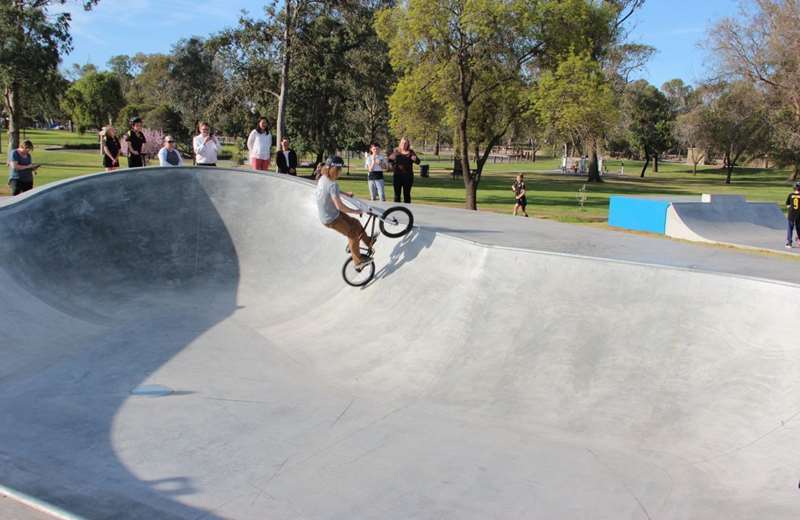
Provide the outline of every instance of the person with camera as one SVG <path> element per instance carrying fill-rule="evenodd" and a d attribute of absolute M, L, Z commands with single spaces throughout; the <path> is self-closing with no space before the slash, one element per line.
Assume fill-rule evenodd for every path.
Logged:
<path fill-rule="evenodd" d="M 12 151 L 10 155 L 10 176 L 8 184 L 12 195 L 15 196 L 30 190 L 33 188 L 35 172 L 41 165 L 33 164 L 32 159 L 33 143 L 29 140 L 25 140 L 20 147 Z"/>
<path fill-rule="evenodd" d="M 209 125 L 205 122 L 201 122 L 198 126 L 199 134 L 193 138 L 193 150 L 195 154 L 195 164 L 198 166 L 204 166 L 213 167 L 217 166 L 218 155 L 221 148 L 219 141 L 212 133 Z"/>

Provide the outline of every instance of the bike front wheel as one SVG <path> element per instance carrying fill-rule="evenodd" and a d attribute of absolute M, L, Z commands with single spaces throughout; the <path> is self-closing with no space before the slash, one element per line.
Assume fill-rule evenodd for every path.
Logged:
<path fill-rule="evenodd" d="M 356 268 L 352 256 L 344 264 L 342 270 L 342 275 L 346 283 L 354 287 L 360 287 L 365 285 L 373 279 L 375 272 L 375 267 L 374 262 L 370 263 L 359 270 Z"/>
<path fill-rule="evenodd" d="M 409 209 L 401 206 L 397 206 L 387 209 L 383 214 L 379 225 L 382 233 L 391 238 L 397 238 L 405 235 L 411 231 L 414 221 L 413 215 Z"/>

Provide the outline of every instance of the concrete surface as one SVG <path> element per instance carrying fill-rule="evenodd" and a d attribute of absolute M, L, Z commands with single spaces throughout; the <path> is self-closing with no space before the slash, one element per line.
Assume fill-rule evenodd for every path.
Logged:
<path fill-rule="evenodd" d="M 0 482 L 90 519 L 261 518 L 580 519 L 797 518 L 800 508 L 800 425 L 800 357 L 796 329 L 800 291 L 797 261 L 525 219 L 414 207 L 420 227 L 402 240 L 379 239 L 376 281 L 364 289 L 349 288 L 341 279 L 345 240 L 318 224 L 310 185 L 299 180 L 233 171 L 185 168 L 153 169 L 83 178 L 40 189 L 0 208 L 0 309 L 6 323 L 0 341 Z M 158 398 L 130 395 L 132 389 L 147 384 L 167 385 L 174 393 Z"/>
<path fill-rule="evenodd" d="M 667 211 L 666 234 L 671 237 L 694 241 L 733 245 L 748 248 L 797 255 L 798 249 L 788 250 L 784 248 L 786 229 L 786 217 L 779 207 L 773 203 L 747 202 L 743 196 L 704 195 L 702 202 L 673 202 Z"/>

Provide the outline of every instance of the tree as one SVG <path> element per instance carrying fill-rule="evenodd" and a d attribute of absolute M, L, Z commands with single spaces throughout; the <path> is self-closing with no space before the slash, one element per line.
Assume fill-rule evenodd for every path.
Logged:
<path fill-rule="evenodd" d="M 60 61 L 60 56 L 71 49 L 71 39 L 69 32 L 70 14 L 66 12 L 52 15 L 47 11 L 50 6 L 63 5 L 67 0 L 6 0 L 0 3 L 0 33 L 2 37 L 0 48 L 0 87 L 3 93 L 4 108 L 9 120 L 9 146 L 14 148 L 19 146 L 19 133 L 24 114 L 24 105 L 21 92 L 23 84 L 28 91 L 36 91 L 45 85 L 52 72 L 56 71 Z M 90 9 L 99 0 L 81 0 L 84 9 Z"/>
<path fill-rule="evenodd" d="M 676 116 L 687 113 L 693 109 L 697 104 L 696 99 L 697 97 L 694 88 L 690 85 L 686 85 L 681 79 L 677 78 L 668 81 L 663 84 L 660 89 L 668 101 L 674 115 Z"/>
<path fill-rule="evenodd" d="M 399 75 L 398 87 L 414 93 L 414 76 L 424 74 L 423 88 L 417 89 L 425 97 L 430 96 L 444 108 L 449 126 L 455 129 L 458 158 L 464 175 L 466 208 L 476 209 L 477 192 L 485 162 L 492 150 L 507 134 L 523 114 L 529 113 L 532 97 L 526 94 L 542 72 L 553 71 L 571 54 L 586 55 L 597 64 L 609 61 L 610 51 L 621 45 L 625 37 L 624 22 L 642 4 L 642 0 L 493 0 L 474 2 L 463 0 L 410 0 L 378 14 L 378 33 L 389 44 L 391 61 Z M 499 114 L 491 111 L 496 107 L 502 108 Z"/>
<path fill-rule="evenodd" d="M 693 174 L 697 174 L 697 166 L 706 159 L 706 145 L 707 141 L 704 134 L 705 128 L 703 118 L 705 115 L 705 111 L 704 107 L 699 107 L 688 113 L 678 116 L 675 128 L 675 135 L 677 139 L 687 150 L 687 160 L 691 162 L 693 166 Z"/>
<path fill-rule="evenodd" d="M 82 132 L 89 128 L 98 128 L 111 123 L 125 104 L 120 84 L 114 75 L 110 73 L 89 73 L 71 85 L 62 99 L 62 107 Z"/>
<path fill-rule="evenodd" d="M 658 172 L 657 163 L 659 155 L 669 149 L 672 144 L 672 127 L 675 117 L 671 104 L 665 95 L 644 80 L 640 80 L 629 85 L 625 92 L 624 101 L 624 110 L 631 143 L 644 157 L 645 161 L 640 175 L 643 179 L 651 158 L 655 161 L 654 171 Z"/>
<path fill-rule="evenodd" d="M 286 132 L 287 112 L 289 105 L 290 84 L 296 86 L 290 79 L 296 55 L 304 45 L 308 26 L 321 14 L 329 14 L 334 7 L 352 5 L 346 2 L 319 0 L 285 0 L 268 4 L 264 10 L 266 16 L 262 21 L 245 16 L 240 18 L 238 27 L 223 32 L 215 37 L 214 44 L 219 52 L 223 52 L 229 60 L 229 69 L 241 86 L 248 86 L 246 97 L 253 98 L 254 104 L 261 113 L 273 113 L 276 119 L 276 136 L 279 141 Z M 266 94 L 277 101 L 277 107 L 272 107 L 262 96 Z"/>
<path fill-rule="evenodd" d="M 406 136 L 413 140 L 426 140 L 432 136 L 436 144 L 435 154 L 438 155 L 438 146 L 443 136 L 453 131 L 447 124 L 445 106 L 434 98 L 433 93 L 426 87 L 427 83 L 423 67 L 409 72 L 409 79 L 397 84 L 389 99 L 389 110 L 391 115 L 389 124 L 395 135 Z"/>
<path fill-rule="evenodd" d="M 777 161 L 785 166 L 792 163 L 792 157 L 800 156 L 800 58 L 800 3 L 795 0 L 753 0 L 749 9 L 742 9 L 737 20 L 730 17 L 720 21 L 710 32 L 709 45 L 718 59 L 718 67 L 723 75 L 751 82 L 766 90 L 769 96 L 770 119 L 776 123 L 776 131 L 772 136 L 770 145 Z M 791 179 L 797 179 L 799 169 L 795 166 Z"/>
<path fill-rule="evenodd" d="M 573 54 L 563 61 L 554 72 L 547 72 L 543 74 L 533 95 L 534 109 L 545 126 L 553 129 L 559 134 L 589 145 L 591 157 L 588 181 L 593 182 L 602 182 L 598 169 L 598 147 L 608 131 L 613 127 L 619 115 L 614 93 L 609 80 L 605 76 L 598 62 L 592 59 L 588 54 L 578 55 Z"/>
<path fill-rule="evenodd" d="M 173 48 L 169 61 L 169 79 L 167 85 L 174 105 L 182 114 L 184 120 L 194 125 L 206 116 L 206 112 L 220 79 L 213 63 L 214 55 L 201 38 L 192 37 L 178 42 Z"/>
<path fill-rule="evenodd" d="M 733 171 L 743 157 L 753 156 L 767 151 L 770 135 L 769 117 L 764 97 L 751 83 L 741 81 L 730 84 L 723 84 L 716 87 L 716 94 L 698 114 L 700 125 L 698 132 L 707 142 L 708 148 L 720 154 L 723 158 L 723 163 L 727 173 L 725 184 L 730 184 Z"/>

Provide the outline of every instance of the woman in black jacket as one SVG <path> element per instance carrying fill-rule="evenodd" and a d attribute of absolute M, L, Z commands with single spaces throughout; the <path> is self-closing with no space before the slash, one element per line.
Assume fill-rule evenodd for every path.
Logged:
<path fill-rule="evenodd" d="M 420 160 L 411 147 L 410 142 L 406 137 L 401 138 L 399 146 L 390 154 L 388 158 L 393 170 L 394 201 L 399 203 L 402 190 L 403 202 L 407 203 L 411 203 L 411 189 L 413 185 L 413 163 L 419 164 Z"/>

